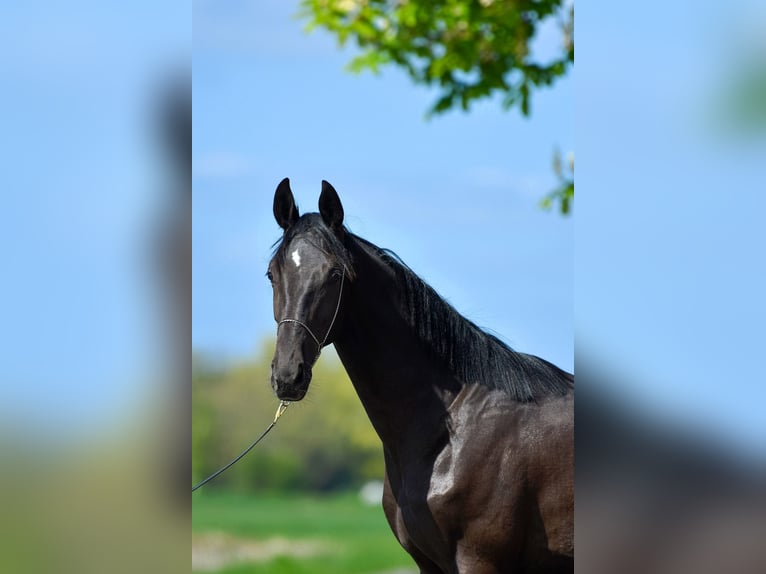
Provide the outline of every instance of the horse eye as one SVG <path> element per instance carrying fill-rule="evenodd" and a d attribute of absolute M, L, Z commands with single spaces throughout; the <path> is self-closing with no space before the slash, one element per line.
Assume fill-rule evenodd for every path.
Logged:
<path fill-rule="evenodd" d="M 266 272 L 266 277 L 267 277 L 269 281 L 273 283 L 273 276 L 270 270 Z"/>

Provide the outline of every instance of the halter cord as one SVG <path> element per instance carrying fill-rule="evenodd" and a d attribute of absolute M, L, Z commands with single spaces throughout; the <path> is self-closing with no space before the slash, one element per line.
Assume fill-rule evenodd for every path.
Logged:
<path fill-rule="evenodd" d="M 321 341 L 319 339 L 305 322 L 292 318 L 284 318 L 278 322 L 277 331 L 283 323 L 294 323 L 303 327 L 317 344 L 317 353 L 312 363 L 312 367 L 316 363 L 327 340 L 331 332 L 338 315 L 342 297 L 346 271 L 345 264 L 343 267 L 339 294 L 335 310 L 329 327 L 324 337 Z"/>

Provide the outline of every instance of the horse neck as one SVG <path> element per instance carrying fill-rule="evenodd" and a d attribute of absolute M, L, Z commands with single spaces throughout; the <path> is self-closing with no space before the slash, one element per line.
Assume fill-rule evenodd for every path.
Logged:
<path fill-rule="evenodd" d="M 358 274 L 344 304 L 342 328 L 335 342 L 336 350 L 375 429 L 389 452 L 419 457 L 423 450 L 432 448 L 433 442 L 441 439 L 445 431 L 447 408 L 459 390 L 461 385 L 447 368 L 431 358 L 405 315 L 401 294 L 393 271 L 376 256 L 360 245 L 356 244 L 351 248 Z"/>

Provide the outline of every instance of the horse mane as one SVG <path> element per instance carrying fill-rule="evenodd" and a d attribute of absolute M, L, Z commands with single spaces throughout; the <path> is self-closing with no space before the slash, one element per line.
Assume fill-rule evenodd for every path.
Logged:
<path fill-rule="evenodd" d="M 503 391 L 518 402 L 531 402 L 547 396 L 560 396 L 570 391 L 574 385 L 574 377 L 551 363 L 535 356 L 515 351 L 495 336 L 486 332 L 463 316 L 390 250 L 382 249 L 364 239 L 349 233 L 351 238 L 381 260 L 395 272 L 396 282 L 403 295 L 405 306 L 405 315 L 410 325 L 434 356 L 443 361 L 459 380 L 466 384 L 475 383 Z"/>
<path fill-rule="evenodd" d="M 355 241 L 370 255 L 379 259 L 394 271 L 395 281 L 403 296 L 405 318 L 429 351 L 449 368 L 460 381 L 466 384 L 479 384 L 502 391 L 518 402 L 532 402 L 547 396 L 562 396 L 574 387 L 574 377 L 551 363 L 535 356 L 515 351 L 495 336 L 486 332 L 463 316 L 412 270 L 392 251 L 383 249 L 344 228 L 345 241 Z M 316 213 L 303 215 L 275 245 L 274 257 L 283 262 L 286 255 L 286 246 L 299 233 L 320 249 L 346 266 L 347 277 L 352 281 L 355 276 L 353 261 L 348 248 Z"/>

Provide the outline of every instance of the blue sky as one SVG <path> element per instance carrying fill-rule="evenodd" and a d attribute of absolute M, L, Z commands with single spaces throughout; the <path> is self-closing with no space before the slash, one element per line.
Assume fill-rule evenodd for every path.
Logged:
<path fill-rule="evenodd" d="M 608 11 L 585 4 L 578 9 L 578 88 L 576 92 L 577 174 L 578 198 L 575 309 L 577 352 L 594 356 L 615 375 L 608 380 L 629 403 L 696 428 L 703 436 L 709 432 L 733 439 L 746 450 L 764 455 L 766 385 L 763 374 L 766 275 L 764 267 L 765 140 L 736 131 L 727 118 L 732 109 L 724 105 L 731 82 L 766 46 L 766 11 L 763 4 L 746 0 L 728 3 L 698 2 L 616 4 Z"/>
<path fill-rule="evenodd" d="M 573 148 L 573 75 L 534 96 L 532 118 L 523 120 L 517 112 L 503 112 L 497 101 L 481 103 L 469 115 L 457 112 L 426 121 L 425 114 L 435 94 L 414 85 L 397 69 L 355 76 L 343 70 L 354 51 L 338 49 L 333 38 L 321 31 L 305 35 L 302 22 L 293 19 L 297 3 L 272 1 L 263 3 L 195 2 L 193 89 L 194 93 L 193 344 L 197 349 L 231 358 L 252 355 L 263 338 L 274 334 L 270 288 L 264 276 L 272 243 L 281 235 L 271 213 L 274 188 L 287 175 L 302 212 L 315 211 L 322 178 L 336 186 L 344 205 L 347 225 L 356 233 L 395 252 L 467 317 L 493 331 L 517 349 L 536 354 L 573 370 L 573 220 L 539 210 L 538 201 L 556 184 L 550 162 L 556 145 L 566 152 Z M 542 35 L 536 47 L 542 55 L 560 40 L 553 27 Z"/>

